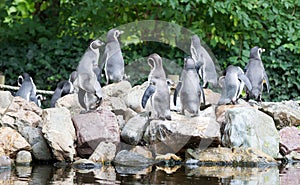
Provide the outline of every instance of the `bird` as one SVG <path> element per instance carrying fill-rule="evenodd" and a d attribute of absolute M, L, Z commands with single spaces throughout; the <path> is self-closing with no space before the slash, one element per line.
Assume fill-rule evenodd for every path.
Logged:
<path fill-rule="evenodd" d="M 183 115 L 185 110 L 187 111 L 194 116 L 198 115 L 200 107 L 201 99 L 202 98 L 204 105 L 205 103 L 205 95 L 200 80 L 198 73 L 196 70 L 195 64 L 194 60 L 190 57 L 186 57 L 184 60 L 184 66 L 181 74 L 180 79 L 176 87 L 173 98 L 174 105 L 176 106 L 177 96 L 179 93 L 180 97 L 182 113 Z"/>
<path fill-rule="evenodd" d="M 262 97 L 263 85 L 264 81 L 266 84 L 268 94 L 270 90 L 270 86 L 267 74 L 263 65 L 261 58 L 261 54 L 265 51 L 264 49 L 257 46 L 256 46 L 252 48 L 251 47 L 249 61 L 246 66 L 245 69 L 245 73 L 248 78 L 249 79 L 252 86 L 252 89 L 247 89 L 246 94 L 247 92 L 247 98 L 248 100 L 253 98 L 254 99 L 258 101 L 262 101 Z"/>
<path fill-rule="evenodd" d="M 251 83 L 240 67 L 229 65 L 226 69 L 225 76 L 220 77 L 219 81 L 220 85 L 222 88 L 221 96 L 218 102 L 218 104 L 229 104 L 231 103 L 236 104 L 239 97 L 242 92 L 245 84 L 248 89 L 252 89 Z"/>
<path fill-rule="evenodd" d="M 153 67 L 152 68 L 150 73 L 148 77 L 148 80 L 149 84 L 143 95 L 141 104 L 144 109 L 149 99 L 151 100 L 152 111 L 151 112 L 151 117 L 152 119 L 171 120 L 170 105 L 170 94 L 165 72 L 163 69 L 161 57 L 158 54 L 154 53 L 148 57 L 148 64 Z"/>
<path fill-rule="evenodd" d="M 75 89 L 75 91 L 78 95 L 78 100 L 81 106 L 85 109 L 82 113 L 86 113 L 90 111 L 95 110 L 101 105 L 102 101 L 102 91 L 101 86 L 99 80 L 99 71 L 98 62 L 100 55 L 99 49 L 104 43 L 97 39 L 90 43 L 88 48 L 80 60 L 76 70 L 77 76 L 73 84 Z"/>
<path fill-rule="evenodd" d="M 195 62 L 196 64 L 196 68 L 200 76 L 203 81 L 203 87 L 207 87 L 208 86 L 208 82 L 215 86 L 217 85 L 217 78 L 218 78 L 213 60 L 212 59 L 206 50 L 201 44 L 200 38 L 196 35 L 193 35 L 191 38 L 191 44 L 190 48 L 191 56 Z"/>
<path fill-rule="evenodd" d="M 19 96 L 28 101 L 32 101 L 36 103 L 38 106 L 38 100 L 36 96 L 36 86 L 31 77 L 28 73 L 24 72 L 23 74 L 18 77 L 18 84 L 20 87 L 16 93 L 15 92 L 15 96 Z"/>
<path fill-rule="evenodd" d="M 124 33 L 124 31 L 116 29 L 112 29 L 108 31 L 107 36 L 107 41 L 105 47 L 104 53 L 101 60 L 100 69 L 102 71 L 104 65 L 104 69 L 106 78 L 106 85 L 109 84 L 109 81 L 115 82 L 119 82 L 123 80 L 125 77 L 125 66 L 119 41 L 118 42 L 118 37 L 120 37 L 120 35 Z"/>

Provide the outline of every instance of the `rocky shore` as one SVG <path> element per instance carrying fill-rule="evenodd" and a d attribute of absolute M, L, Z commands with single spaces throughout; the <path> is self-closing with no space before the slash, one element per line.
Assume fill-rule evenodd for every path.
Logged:
<path fill-rule="evenodd" d="M 27 101 L 19 97 L 13 97 L 9 91 L 0 91 L 0 168 L 9 167 L 16 164 L 29 164 L 36 161 L 67 162 L 79 168 L 93 168 L 100 164 L 112 163 L 124 166 L 132 166 L 141 167 L 163 162 L 170 165 L 177 162 L 196 165 L 210 164 L 221 165 L 248 166 L 276 165 L 283 159 L 290 161 L 300 161 L 300 128 L 300 105 L 294 101 L 251 103 L 240 100 L 237 105 L 216 105 L 221 95 L 206 88 L 205 93 L 208 105 L 196 118 L 188 115 L 183 115 L 178 112 L 180 105 L 172 106 L 172 120 L 151 120 L 149 114 L 150 107 L 148 104 L 144 110 L 141 106 L 141 99 L 144 91 L 147 87 L 147 83 L 132 87 L 130 83 L 126 81 L 121 82 L 103 87 L 104 101 L 100 109 L 96 111 L 80 115 L 81 108 L 78 104 L 76 94 L 67 95 L 58 100 L 55 108 L 40 109 L 35 103 Z"/>

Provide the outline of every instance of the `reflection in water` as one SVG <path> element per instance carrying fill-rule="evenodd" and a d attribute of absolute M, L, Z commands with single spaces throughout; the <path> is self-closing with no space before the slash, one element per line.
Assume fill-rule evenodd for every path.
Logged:
<path fill-rule="evenodd" d="M 100 168 L 85 170 L 81 170 L 66 166 L 57 167 L 50 165 L 18 166 L 12 169 L 0 169 L 0 184 L 68 184 L 202 184 L 221 185 L 252 184 L 271 184 L 269 185 L 283 184 L 287 185 L 292 184 L 300 184 L 299 180 L 300 172 L 300 163 L 293 165 L 289 164 L 283 168 L 273 167 L 268 167 L 264 168 L 258 167 L 241 167 L 219 166 L 176 166 L 172 167 L 152 166 L 144 167 L 104 166 Z"/>

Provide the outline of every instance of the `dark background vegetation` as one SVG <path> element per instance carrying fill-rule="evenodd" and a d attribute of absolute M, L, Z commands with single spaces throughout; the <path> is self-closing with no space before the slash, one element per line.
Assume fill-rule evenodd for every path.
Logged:
<path fill-rule="evenodd" d="M 244 68 L 249 58 L 249 50 L 256 45 L 266 49 L 262 57 L 271 85 L 271 92 L 263 96 L 266 101 L 278 101 L 292 99 L 299 99 L 300 81 L 300 0 L 295 0 L 254 0 L 248 1 L 233 0 L 229 1 L 207 0 L 156 0 L 152 1 L 132 0 L 113 1 L 87 0 L 80 1 L 70 0 L 0 0 L 0 71 L 6 75 L 6 85 L 16 85 L 17 76 L 26 71 L 32 76 L 38 89 L 49 90 L 54 90 L 58 82 L 63 79 L 67 79 L 71 71 L 75 69 L 90 40 L 97 38 L 112 28 L 135 21 L 150 20 L 159 20 L 174 23 L 193 31 L 204 41 L 214 54 L 222 70 L 231 64 Z M 159 53 L 162 57 L 171 59 L 182 65 L 183 52 L 177 48 L 159 43 L 144 42 L 128 45 L 122 48 L 126 64 L 155 52 Z"/>

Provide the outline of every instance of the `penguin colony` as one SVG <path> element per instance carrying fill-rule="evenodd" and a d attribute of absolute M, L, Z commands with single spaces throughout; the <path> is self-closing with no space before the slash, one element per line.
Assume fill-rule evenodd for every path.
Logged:
<path fill-rule="evenodd" d="M 256 46 L 251 49 L 250 54 L 249 61 L 244 70 L 237 66 L 229 65 L 226 69 L 223 76 L 218 79 L 214 63 L 212 59 L 206 50 L 201 44 L 200 39 L 196 34 L 191 37 L 190 54 L 192 55 L 184 58 L 184 65 L 177 85 L 173 97 L 173 102 L 176 107 L 179 98 L 181 105 L 181 113 L 184 114 L 188 113 L 192 116 L 198 116 L 201 105 L 205 105 L 205 96 L 203 87 L 207 88 L 209 84 L 216 87 L 218 83 L 222 90 L 218 104 L 236 104 L 245 86 L 246 94 L 246 100 L 253 99 L 258 101 L 262 101 L 263 84 L 266 83 L 268 94 L 270 87 L 268 78 L 261 59 L 261 54 L 265 50 Z M 71 73 L 69 79 L 58 83 L 51 100 L 51 107 L 55 107 L 55 104 L 58 99 L 70 93 L 76 93 L 80 104 L 83 109 L 82 113 L 97 110 L 101 105 L 103 97 L 100 83 L 102 70 L 104 69 L 106 80 L 106 84 L 119 82 L 126 79 L 125 70 L 125 66 L 120 45 L 118 38 L 125 32 L 115 29 L 108 30 L 106 44 L 98 39 L 91 42 L 78 64 L 76 71 Z M 141 102 L 142 107 L 145 108 L 149 99 L 151 106 L 151 119 L 171 120 L 170 105 L 170 90 L 168 86 L 168 81 L 163 66 L 162 58 L 158 54 L 154 53 L 148 57 L 147 62 L 151 69 L 148 76 L 148 86 L 144 92 Z M 34 101 L 38 106 L 43 99 L 41 95 L 36 95 L 36 87 L 32 79 L 29 74 L 25 73 L 18 77 L 19 90 L 14 95 L 19 96 L 29 101 Z M 103 55 L 101 57 L 99 48 L 103 46 L 105 47 Z"/>

